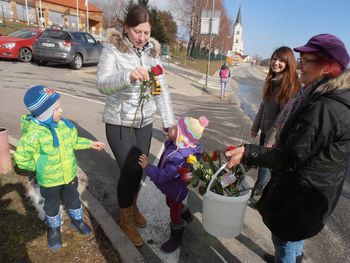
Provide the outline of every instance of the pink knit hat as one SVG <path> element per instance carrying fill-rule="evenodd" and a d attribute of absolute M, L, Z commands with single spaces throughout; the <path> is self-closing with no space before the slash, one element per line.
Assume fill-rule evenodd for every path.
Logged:
<path fill-rule="evenodd" d="M 196 143 L 198 142 L 201 137 L 205 127 L 208 126 L 209 120 L 205 117 L 203 116 L 198 119 L 197 119 L 190 117 L 184 117 L 180 118 L 177 122 L 177 133 L 176 144 L 179 148 L 196 147 Z"/>

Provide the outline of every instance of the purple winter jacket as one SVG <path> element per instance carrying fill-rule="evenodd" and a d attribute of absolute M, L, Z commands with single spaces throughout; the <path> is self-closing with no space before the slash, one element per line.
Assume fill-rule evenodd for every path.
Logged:
<path fill-rule="evenodd" d="M 181 202 L 187 197 L 188 191 L 186 183 L 181 180 L 178 171 L 179 167 L 188 166 L 186 159 L 189 155 L 193 154 L 199 159 L 201 155 L 202 151 L 200 144 L 195 148 L 179 148 L 171 141 L 166 140 L 164 144 L 165 144 L 165 148 L 160 159 L 159 163 L 157 167 L 149 164 L 145 169 L 146 174 L 154 183 L 161 192 L 172 199 L 176 201 Z"/>

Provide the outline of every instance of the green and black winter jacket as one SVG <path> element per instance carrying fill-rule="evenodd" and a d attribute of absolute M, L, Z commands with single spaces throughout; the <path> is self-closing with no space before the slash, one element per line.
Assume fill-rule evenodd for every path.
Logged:
<path fill-rule="evenodd" d="M 14 154 L 14 159 L 18 168 L 29 171 L 36 172 L 37 181 L 40 186 L 47 187 L 52 187 L 69 183 L 77 176 L 77 165 L 74 150 L 88 149 L 91 148 L 91 140 L 84 138 L 78 137 L 76 128 L 69 128 L 63 121 L 59 121 L 56 130 L 59 141 L 59 145 L 56 149 L 53 145 L 53 137 L 50 129 L 46 127 L 42 126 L 27 118 L 27 115 L 22 115 L 21 122 L 22 135 L 18 143 L 17 149 Z"/>

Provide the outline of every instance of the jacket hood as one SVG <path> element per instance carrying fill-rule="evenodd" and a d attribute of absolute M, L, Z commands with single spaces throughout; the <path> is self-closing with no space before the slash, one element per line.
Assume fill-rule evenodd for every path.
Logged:
<path fill-rule="evenodd" d="M 317 88 L 315 92 L 319 92 L 319 93 L 323 94 L 338 90 L 343 90 L 350 89 L 350 69 L 344 71 L 341 75 L 333 79 L 331 79 L 325 83 L 321 85 Z"/>
<path fill-rule="evenodd" d="M 49 130 L 43 126 L 37 124 L 31 120 L 28 119 L 29 114 L 25 114 L 27 115 L 22 115 L 21 120 L 21 128 L 22 134 L 23 134 L 31 130 L 40 130 L 44 131 L 49 132 Z"/>
<path fill-rule="evenodd" d="M 132 50 L 132 46 L 130 42 L 126 40 L 122 33 L 123 32 L 118 31 L 114 28 L 108 30 L 107 35 L 107 42 L 111 44 L 117 48 L 117 49 L 123 53 L 126 53 L 131 51 Z M 151 37 L 149 42 L 153 45 L 153 47 L 150 51 L 150 56 L 155 57 L 159 56 L 161 50 L 161 46 L 159 42 L 155 39 Z"/>

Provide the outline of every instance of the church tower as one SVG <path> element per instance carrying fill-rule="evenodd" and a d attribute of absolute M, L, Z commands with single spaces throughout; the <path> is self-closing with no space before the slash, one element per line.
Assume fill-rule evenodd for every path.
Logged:
<path fill-rule="evenodd" d="M 243 43 L 242 34 L 243 28 L 241 20 L 241 7 L 240 5 L 238 12 L 235 24 L 234 23 L 233 41 L 232 50 L 233 52 L 237 52 L 243 55 Z"/>

